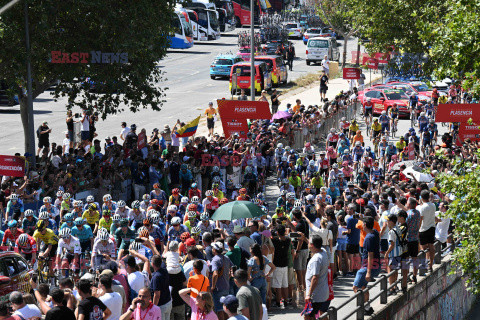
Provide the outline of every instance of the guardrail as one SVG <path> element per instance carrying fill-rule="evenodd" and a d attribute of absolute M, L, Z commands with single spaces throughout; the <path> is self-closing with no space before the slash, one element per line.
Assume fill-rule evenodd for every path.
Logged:
<path fill-rule="evenodd" d="M 338 311 L 342 309 L 356 299 L 356 307 L 342 319 L 347 319 L 356 314 L 356 320 L 363 320 L 365 316 L 364 311 L 365 302 L 364 299 L 364 293 L 369 291 L 380 284 L 380 292 L 368 300 L 370 304 L 379 298 L 380 298 L 380 304 L 385 305 L 388 301 L 388 291 L 402 281 L 402 275 L 396 281 L 390 285 L 388 285 L 388 278 L 399 271 L 398 270 L 394 270 L 389 273 L 380 275 L 378 279 L 370 285 L 369 284 L 365 290 L 358 290 L 354 295 L 337 307 L 329 307 L 328 311 L 316 319 L 319 320 L 325 319 L 334 320 L 338 320 Z M 448 244 L 443 250 L 440 242 L 436 241 L 434 244 L 435 251 L 434 264 L 442 264 L 442 255 L 449 250 L 453 251 L 455 247 L 460 243 L 460 239 L 456 240 L 458 241 Z M 421 250 L 416 260 L 425 261 L 427 250 Z M 423 268 L 418 268 L 418 275 L 424 276 L 427 270 Z M 407 278 L 414 274 L 413 272 L 409 272 Z M 453 237 L 453 234 L 449 234 L 449 237 Z M 409 262 L 409 269 L 411 263 Z"/>

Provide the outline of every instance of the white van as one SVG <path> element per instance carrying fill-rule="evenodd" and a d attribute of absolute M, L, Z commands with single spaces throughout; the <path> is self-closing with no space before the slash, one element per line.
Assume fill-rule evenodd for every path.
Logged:
<path fill-rule="evenodd" d="M 308 40 L 307 44 L 306 53 L 306 63 L 308 66 L 312 62 L 321 62 L 324 58 L 326 54 L 329 60 L 334 61 L 339 61 L 340 55 L 337 43 L 335 39 L 330 37 L 315 37 Z"/>

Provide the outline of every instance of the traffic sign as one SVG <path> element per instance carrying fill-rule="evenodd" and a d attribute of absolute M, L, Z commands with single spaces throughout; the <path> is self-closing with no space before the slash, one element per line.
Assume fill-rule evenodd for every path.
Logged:
<path fill-rule="evenodd" d="M 360 77 L 361 72 L 360 69 L 356 68 L 343 68 L 343 79 L 359 79 Z"/>

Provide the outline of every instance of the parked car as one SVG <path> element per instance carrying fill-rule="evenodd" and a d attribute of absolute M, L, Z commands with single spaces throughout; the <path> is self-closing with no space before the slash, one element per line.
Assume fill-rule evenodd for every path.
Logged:
<path fill-rule="evenodd" d="M 291 38 L 296 38 L 300 39 L 302 38 L 303 30 L 299 23 L 295 22 L 287 22 L 285 26 L 286 30 L 287 28 L 288 37 Z"/>
<path fill-rule="evenodd" d="M 307 44 L 308 40 L 309 39 L 315 37 L 320 36 L 322 32 L 322 29 L 320 28 L 310 28 L 306 30 L 306 31 L 303 35 L 303 41 L 305 45 Z"/>
<path fill-rule="evenodd" d="M 26 260 L 19 254 L 12 251 L 0 252 L 0 297 L 8 297 L 9 294 L 14 291 L 19 291 L 23 293 L 30 293 L 32 289 L 29 282 L 34 272 L 29 266 Z"/>
<path fill-rule="evenodd" d="M 306 64 L 309 65 L 313 62 L 313 63 L 320 62 L 324 59 L 325 56 L 328 56 L 329 60 L 338 61 L 340 57 L 340 53 L 338 49 L 338 45 L 335 38 L 328 38 L 317 37 L 313 38 L 310 38 L 307 43 L 306 54 Z"/>
<path fill-rule="evenodd" d="M 243 61 L 242 57 L 235 55 L 218 55 L 210 66 L 210 75 L 211 79 L 216 79 L 216 77 L 226 77 L 228 78 L 230 76 L 231 66 L 238 62 L 239 62 Z"/>

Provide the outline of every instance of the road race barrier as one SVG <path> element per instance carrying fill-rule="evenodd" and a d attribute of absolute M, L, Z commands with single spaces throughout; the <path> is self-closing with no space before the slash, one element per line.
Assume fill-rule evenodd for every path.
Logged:
<path fill-rule="evenodd" d="M 380 298 L 380 305 L 387 305 L 388 301 L 388 290 L 389 290 L 397 286 L 402 280 L 402 276 L 400 270 L 394 270 L 386 274 L 379 275 L 377 280 L 375 281 L 364 290 L 359 290 L 347 300 L 337 307 L 330 306 L 326 313 L 317 318 L 317 320 L 327 319 L 332 320 L 342 319 L 343 320 L 348 319 L 355 315 L 355 319 L 362 320 L 365 318 L 365 309 L 364 293 L 369 292 L 374 288 L 380 286 L 380 291 L 378 294 L 371 296 L 368 302 L 370 306 L 375 301 Z M 451 263 L 451 259 L 442 262 L 442 257 L 445 256 L 454 251 L 455 247 L 459 245 L 462 239 L 457 239 L 457 241 L 447 245 L 443 250 L 441 244 L 438 240 L 434 244 L 435 251 L 434 264 L 443 267 Z M 426 262 L 426 255 L 429 250 L 421 250 L 418 255 L 415 267 L 418 267 L 418 276 L 424 276 L 427 267 Z M 338 312 L 343 309 L 356 299 L 356 307 L 344 317 L 338 319 Z M 433 273 L 431 273 L 423 279 L 419 281 L 407 290 L 406 296 L 418 285 L 424 280 L 432 277 Z M 389 277 L 398 272 L 399 274 L 397 280 L 389 286 L 388 282 Z M 373 316 L 375 319 L 383 319 L 380 317 L 375 317 L 378 313 L 377 310 Z M 401 291 L 392 299 L 396 299 L 402 294 Z M 407 263 L 408 268 L 410 269 L 412 263 L 411 261 Z M 407 278 L 413 276 L 413 272 L 409 272 Z M 449 234 L 449 237 L 453 237 L 453 234 Z M 434 272 L 439 269 L 435 268 Z M 406 266 L 403 264 L 402 268 Z"/>

